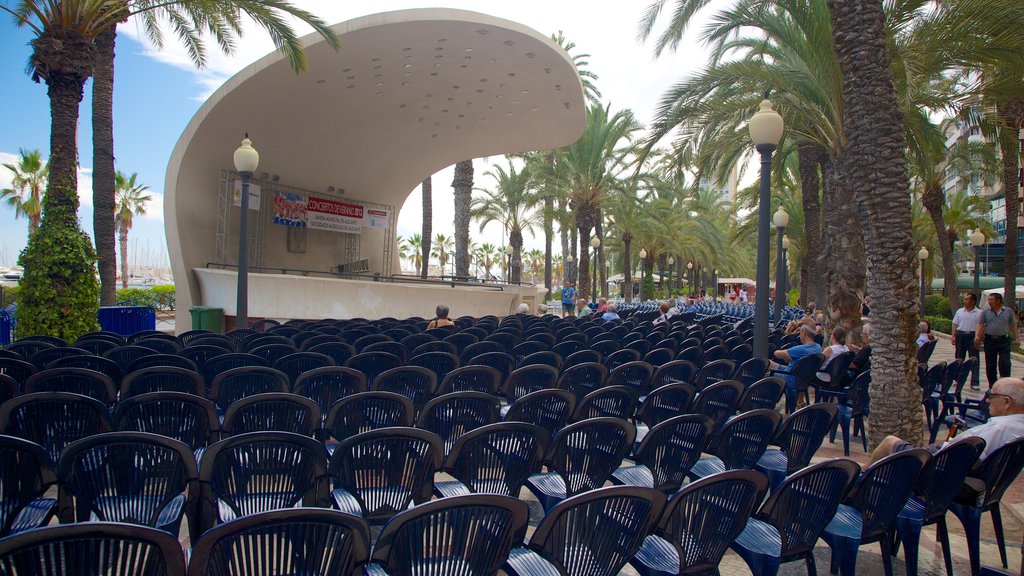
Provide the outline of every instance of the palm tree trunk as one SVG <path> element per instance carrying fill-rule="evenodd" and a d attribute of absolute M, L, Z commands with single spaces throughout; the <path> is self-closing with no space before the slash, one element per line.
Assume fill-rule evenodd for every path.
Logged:
<path fill-rule="evenodd" d="M 544 282 L 546 290 L 544 301 L 546 302 L 551 299 L 552 291 L 552 266 L 553 220 L 554 200 L 549 194 L 545 197 L 543 210 L 545 246 L 544 265 Z"/>
<path fill-rule="evenodd" d="M 631 243 L 634 236 L 630 233 L 625 233 L 622 238 L 623 244 L 623 264 L 622 268 L 623 278 L 623 297 L 626 302 L 632 302 L 632 293 L 633 295 L 632 280 Z"/>
<path fill-rule="evenodd" d="M 510 276 L 513 283 L 521 282 L 522 278 L 522 252 L 523 240 L 522 231 L 518 229 L 512 229 L 510 236 L 510 241 L 513 251 L 510 264 L 511 264 Z"/>
<path fill-rule="evenodd" d="M 421 263 L 421 268 L 420 272 L 421 278 L 427 278 L 429 269 L 429 265 L 432 241 L 432 181 L 430 175 L 421 182 L 422 202 L 422 212 L 423 216 L 421 234 L 422 238 Z"/>
<path fill-rule="evenodd" d="M 115 180 L 112 100 L 116 34 L 116 27 L 112 26 L 99 34 L 95 42 L 97 50 L 93 82 L 92 107 L 93 147 L 93 234 L 98 260 L 98 267 L 101 286 L 100 299 L 101 306 L 113 306 L 116 302 L 116 255 L 114 243 Z"/>
<path fill-rule="evenodd" d="M 570 280 L 576 283 L 577 293 L 579 290 L 579 280 L 578 273 L 580 262 L 577 252 L 577 240 L 578 236 L 575 234 L 569 234 L 569 240 L 570 244 L 569 249 L 569 254 L 573 256 L 574 259 L 570 266 L 571 271 L 569 276 Z"/>
<path fill-rule="evenodd" d="M 818 144 L 805 143 L 800 145 L 798 149 L 801 184 L 801 201 L 804 217 L 804 248 L 805 252 L 800 271 L 800 297 L 803 305 L 813 302 L 824 304 L 823 277 L 821 273 L 822 261 L 821 204 L 820 200 L 821 180 L 819 176 L 819 167 L 820 159 L 825 153 L 824 149 Z"/>
<path fill-rule="evenodd" d="M 598 264 L 597 265 L 597 271 L 599 294 L 603 297 L 607 297 L 607 274 L 605 260 L 605 248 L 602 219 L 601 210 L 597 208 L 595 222 L 595 235 L 603 241 L 598 248 L 597 253 Z"/>
<path fill-rule="evenodd" d="M 581 207 L 577 209 L 576 216 L 577 226 L 579 237 L 578 276 L 577 291 L 579 297 L 589 301 L 591 298 L 590 257 L 589 246 L 591 225 L 593 220 L 588 207 Z"/>
<path fill-rule="evenodd" d="M 945 203 L 945 197 L 941 186 L 926 184 L 922 196 L 922 202 L 932 220 L 935 230 L 942 260 L 944 283 L 943 291 L 945 296 L 949 301 L 952 310 L 956 310 L 959 306 L 957 276 L 951 240 L 943 219 L 943 210 Z"/>
<path fill-rule="evenodd" d="M 922 437 L 920 394 L 916 379 L 916 318 L 919 307 L 914 267 L 915 251 L 912 241 L 903 131 L 886 43 L 885 21 L 882 0 L 829 0 L 835 48 L 845 80 L 842 90 L 846 145 L 844 167 L 853 196 L 861 201 L 863 219 L 854 226 L 858 232 L 864 232 L 867 256 L 870 263 L 869 288 L 872 299 L 872 396 L 877 416 L 869 430 L 873 445 L 892 434 L 918 445 Z"/>
<path fill-rule="evenodd" d="M 999 142 L 1002 159 L 1002 178 L 1005 202 L 1006 226 L 1004 269 L 1004 305 L 1012 309 L 1017 308 L 1015 299 L 1018 243 L 1017 235 L 1020 206 L 1018 197 L 1020 177 L 1019 173 L 1020 151 L 1019 131 L 1024 120 L 1024 99 L 1017 97 L 1005 102 L 998 103 L 998 109 L 1003 125 L 1000 131 Z"/>
<path fill-rule="evenodd" d="M 469 235 L 470 213 L 472 198 L 473 176 L 473 160 L 459 161 L 455 166 L 453 184 L 454 201 L 455 247 L 455 275 L 461 277 L 469 276 L 470 257 L 469 248 Z"/>
<path fill-rule="evenodd" d="M 837 324 L 842 325 L 859 339 L 861 303 L 865 292 L 866 280 L 866 266 L 863 229 L 859 220 L 859 204 L 855 188 L 851 186 L 844 172 L 847 159 L 843 156 L 831 159 L 825 172 L 826 180 L 822 211 L 825 229 L 823 233 L 825 268 L 827 284 L 826 309 L 828 329 Z"/>
<path fill-rule="evenodd" d="M 128 288 L 129 278 L 128 242 L 128 231 L 123 224 L 118 226 L 118 239 L 121 257 L 120 261 L 122 284 L 122 288 Z"/>

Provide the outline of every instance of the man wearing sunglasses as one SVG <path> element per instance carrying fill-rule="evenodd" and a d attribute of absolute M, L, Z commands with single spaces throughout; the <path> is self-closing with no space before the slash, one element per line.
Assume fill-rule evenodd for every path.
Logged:
<path fill-rule="evenodd" d="M 990 418 L 986 423 L 963 431 L 949 442 L 956 442 L 969 437 L 979 437 L 985 440 L 986 446 L 980 457 L 982 460 L 997 449 L 1014 440 L 1024 437 L 1024 380 L 1016 378 L 1007 377 L 998 379 L 991 387 L 988 396 Z M 895 436 L 887 436 L 872 453 L 871 464 L 892 453 L 912 448 L 911 444 Z M 938 444 L 926 447 L 934 453 L 938 448 Z"/>

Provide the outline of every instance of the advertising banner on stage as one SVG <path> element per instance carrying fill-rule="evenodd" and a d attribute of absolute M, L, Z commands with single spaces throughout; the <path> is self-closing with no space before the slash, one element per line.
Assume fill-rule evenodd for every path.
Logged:
<path fill-rule="evenodd" d="M 307 228 L 312 229 L 318 229 L 350 234 L 360 234 L 365 211 L 362 206 L 338 201 L 314 197 L 309 197 L 307 201 Z"/>
<path fill-rule="evenodd" d="M 390 211 L 382 209 L 366 209 L 364 213 L 363 221 L 362 223 L 364 227 L 375 228 L 388 228 L 390 224 Z"/>
<path fill-rule="evenodd" d="M 274 206 L 273 223 L 290 227 L 303 228 L 307 227 L 307 197 L 301 194 L 279 191 L 275 191 L 274 196 Z"/>
<path fill-rule="evenodd" d="M 261 190 L 260 186 L 253 184 L 248 185 L 249 195 L 249 203 L 248 207 L 250 211 L 258 211 L 260 208 L 261 194 Z M 234 180 L 233 198 L 234 206 L 239 208 L 241 205 L 241 200 L 242 180 Z"/>

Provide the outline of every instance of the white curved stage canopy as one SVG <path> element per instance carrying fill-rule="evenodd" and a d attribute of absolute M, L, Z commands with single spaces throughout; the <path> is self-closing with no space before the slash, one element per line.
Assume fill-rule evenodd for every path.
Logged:
<path fill-rule="evenodd" d="M 271 53 L 230 78 L 196 113 L 177 143 L 168 166 L 165 187 L 166 230 L 177 294 L 177 330 L 189 329 L 188 307 L 199 304 L 223 308 L 228 316 L 234 315 L 234 267 L 237 262 L 239 213 L 232 154 L 246 132 L 260 153 L 260 165 L 254 176 L 249 219 L 250 317 L 295 318 L 426 315 L 445 294 L 428 294 L 424 301 L 398 305 L 382 293 L 399 290 L 400 285 L 338 275 L 339 270 L 389 277 L 399 271 L 395 259 L 395 222 L 406 197 L 425 177 L 461 160 L 569 145 L 583 133 L 586 109 L 580 80 L 571 59 L 547 37 L 523 25 L 474 12 L 444 9 L 418 9 L 370 15 L 332 26 L 342 41 L 337 53 L 314 34 L 305 38 L 309 71 L 296 75 L 278 52 Z M 524 298 L 521 292 L 505 303 L 513 289 L 505 288 L 502 307 Z M 488 310 L 489 303 L 463 311 L 452 306 L 455 315 Z"/>

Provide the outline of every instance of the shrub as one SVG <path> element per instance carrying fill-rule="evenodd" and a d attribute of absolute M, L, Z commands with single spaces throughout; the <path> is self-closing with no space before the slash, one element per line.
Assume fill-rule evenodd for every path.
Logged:
<path fill-rule="evenodd" d="M 13 286 L 4 286 L 0 287 L 0 309 L 5 309 L 17 303 L 20 290 L 20 286 L 15 285 Z"/>
<path fill-rule="evenodd" d="M 96 256 L 91 240 L 79 227 L 76 220 L 58 217 L 44 219 L 42 225 L 31 238 L 19 258 L 19 264 L 25 269 L 19 292 L 16 316 L 18 336 L 39 335 L 56 336 L 72 342 L 81 335 L 99 328 L 97 317 L 100 289 L 96 269 Z"/>
<path fill-rule="evenodd" d="M 175 285 L 160 285 L 151 287 L 151 291 L 154 296 L 159 309 L 168 310 L 174 310 L 175 306 Z"/>
<path fill-rule="evenodd" d="M 164 285 L 148 288 L 128 288 L 118 289 L 116 295 L 116 303 L 120 306 L 148 306 L 158 309 L 173 310 L 175 303 L 175 287 L 172 285 Z"/>
<path fill-rule="evenodd" d="M 932 316 L 952 319 L 953 312 L 949 300 L 944 296 L 940 294 L 930 294 L 925 297 L 924 305 L 925 311 L 925 316 Z"/>
<path fill-rule="evenodd" d="M 952 330 L 952 322 L 950 319 L 936 316 L 926 316 L 925 318 L 931 325 L 933 331 L 941 332 L 947 334 L 951 334 Z"/>

